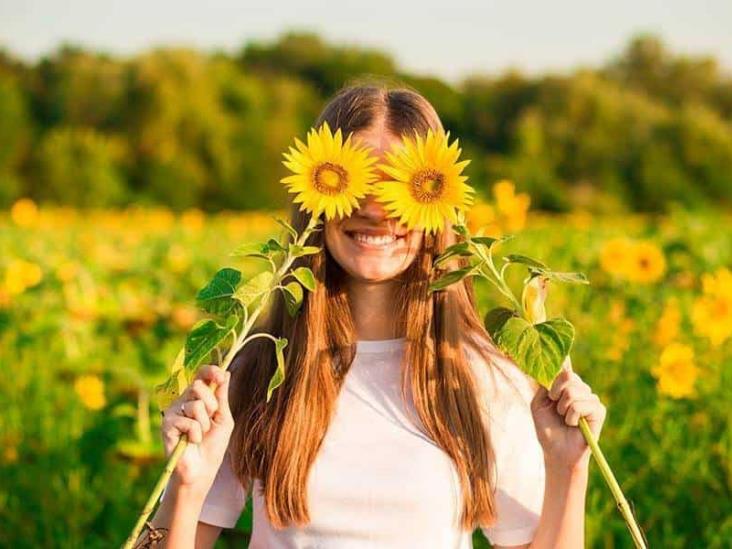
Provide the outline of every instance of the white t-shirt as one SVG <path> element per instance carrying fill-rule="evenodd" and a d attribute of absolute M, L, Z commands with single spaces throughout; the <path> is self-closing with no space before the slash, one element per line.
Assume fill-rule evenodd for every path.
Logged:
<path fill-rule="evenodd" d="M 405 548 L 472 548 L 472 532 L 460 528 L 458 523 L 461 489 L 455 468 L 449 457 L 410 420 L 400 393 L 400 360 L 404 351 L 405 338 L 358 341 L 356 355 L 337 399 L 336 409 L 310 473 L 308 484 L 308 499 L 311 522 L 303 528 L 272 529 L 265 512 L 257 478 L 251 494 L 244 489 L 232 472 L 227 453 L 202 508 L 199 521 L 227 528 L 235 526 L 249 495 L 253 495 L 253 530 L 249 548 L 321 548 L 326 549 Z M 517 545 L 531 542 L 542 511 L 545 471 L 542 451 L 537 439 L 529 406 L 535 385 L 510 359 L 498 351 L 493 351 L 494 360 L 504 365 L 520 392 L 514 391 L 501 375 L 495 375 L 496 384 L 486 385 L 482 402 L 490 422 L 491 436 L 496 458 L 497 522 L 493 527 L 479 526 L 492 544 Z M 485 363 L 467 347 L 469 360 L 483 382 L 489 380 Z M 412 417 L 418 417 L 411 401 Z"/>

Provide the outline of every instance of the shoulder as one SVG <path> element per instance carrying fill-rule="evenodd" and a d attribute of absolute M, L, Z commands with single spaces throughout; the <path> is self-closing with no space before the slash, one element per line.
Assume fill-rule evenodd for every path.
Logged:
<path fill-rule="evenodd" d="M 513 359 L 504 353 L 488 338 L 480 338 L 475 341 L 463 342 L 463 351 L 475 380 L 478 391 L 484 401 L 504 407 L 529 405 L 539 386 L 532 378 L 523 372 Z"/>

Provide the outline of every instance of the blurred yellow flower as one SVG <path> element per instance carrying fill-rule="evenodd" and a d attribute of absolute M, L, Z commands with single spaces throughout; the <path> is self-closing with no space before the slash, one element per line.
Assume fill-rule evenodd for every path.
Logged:
<path fill-rule="evenodd" d="M 23 292 L 28 288 L 35 286 L 42 280 L 43 276 L 42 270 L 37 264 L 20 259 L 14 259 L 9 264 L 5 273 L 4 286 L 7 292 L 12 295 L 17 295 Z"/>
<path fill-rule="evenodd" d="M 198 310 L 194 307 L 183 305 L 177 305 L 172 308 L 170 315 L 171 320 L 175 327 L 182 331 L 188 331 L 195 323 L 198 319 Z"/>
<path fill-rule="evenodd" d="M 20 227 L 30 227 L 36 224 L 39 216 L 38 208 L 34 201 L 28 198 L 21 198 L 14 203 L 10 211 L 10 215 L 13 222 Z"/>
<path fill-rule="evenodd" d="M 694 392 L 694 387 L 698 374 L 698 369 L 694 362 L 694 351 L 690 346 L 676 342 L 672 342 L 662 352 L 658 364 L 651 368 L 651 373 L 658 379 L 658 391 L 673 398 L 682 398 L 692 396 Z"/>
<path fill-rule="evenodd" d="M 666 270 L 666 264 L 665 257 L 660 249 L 653 243 L 646 241 L 639 241 L 633 246 L 630 261 L 628 264 L 629 269 L 628 275 L 629 280 L 641 283 L 652 283 L 657 281 L 662 277 Z"/>
<path fill-rule="evenodd" d="M 56 272 L 56 276 L 60 281 L 65 282 L 69 282 L 75 278 L 79 270 L 79 265 L 72 261 L 65 261 L 58 265 Z"/>
<path fill-rule="evenodd" d="M 525 193 L 516 194 L 514 184 L 508 180 L 500 180 L 493 185 L 492 190 L 494 198 L 494 204 L 481 201 L 476 202 L 468 211 L 466 216 L 468 227 L 471 233 L 480 236 L 500 237 L 506 232 L 514 232 L 519 231 L 525 227 L 530 201 L 529 195 Z"/>
<path fill-rule="evenodd" d="M 640 283 L 650 283 L 658 281 L 666 270 L 666 262 L 662 251 L 653 243 L 646 241 L 636 241 L 623 237 L 617 237 L 606 241 L 601 249 L 599 259 L 601 268 L 612 276 Z"/>
<path fill-rule="evenodd" d="M 500 180 L 493 185 L 493 193 L 495 197 L 496 204 L 496 208 L 503 218 L 505 228 L 508 232 L 512 232 L 520 230 L 525 226 L 527 212 L 530 205 L 530 196 L 526 193 L 515 193 L 515 187 L 514 183 L 508 180 Z"/>
<path fill-rule="evenodd" d="M 680 329 L 681 315 L 681 311 L 676 297 L 672 296 L 666 303 L 663 311 L 657 323 L 653 337 L 655 343 L 662 347 L 668 345 L 678 337 Z"/>
<path fill-rule="evenodd" d="M 74 381 L 74 389 L 84 406 L 91 410 L 98 410 L 102 408 L 106 405 L 106 400 L 104 392 L 104 385 L 101 379 L 95 375 L 81 375 Z"/>
<path fill-rule="evenodd" d="M 18 459 L 18 454 L 17 447 L 13 446 L 5 446 L 3 453 L 3 461 L 7 464 L 15 463 Z"/>
<path fill-rule="evenodd" d="M 183 211 L 180 221 L 183 227 L 187 230 L 193 232 L 198 232 L 203 228 L 205 221 L 205 214 L 201 210 L 194 208 Z"/>
<path fill-rule="evenodd" d="M 471 234 L 479 235 L 479 230 L 481 236 L 492 236 L 497 237 L 503 235 L 497 219 L 496 213 L 492 205 L 484 202 L 477 202 L 473 207 L 469 209 L 466 215 L 467 225 Z"/>
<path fill-rule="evenodd" d="M 187 249 L 179 244 L 173 244 L 169 249 L 167 256 L 167 262 L 173 272 L 178 273 L 185 272 L 189 267 L 191 263 L 190 255 Z"/>
<path fill-rule="evenodd" d="M 622 237 L 616 237 L 605 242 L 601 249 L 599 258 L 601 268 L 609 274 L 619 276 L 624 276 L 629 270 L 628 264 L 633 245 L 629 239 Z"/>
<path fill-rule="evenodd" d="M 702 275 L 703 295 L 697 298 L 693 304 L 691 317 L 694 331 L 699 336 L 708 338 L 713 347 L 719 346 L 732 336 L 732 274 L 727 268 L 720 268 L 714 274 L 706 273 Z"/>

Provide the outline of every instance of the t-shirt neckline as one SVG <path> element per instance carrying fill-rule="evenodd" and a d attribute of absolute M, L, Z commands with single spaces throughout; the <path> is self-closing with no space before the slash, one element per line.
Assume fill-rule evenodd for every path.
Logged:
<path fill-rule="evenodd" d="M 406 337 L 399 337 L 399 338 L 376 340 L 356 340 L 356 349 L 357 353 L 376 353 L 394 351 L 403 349 L 406 341 Z"/>

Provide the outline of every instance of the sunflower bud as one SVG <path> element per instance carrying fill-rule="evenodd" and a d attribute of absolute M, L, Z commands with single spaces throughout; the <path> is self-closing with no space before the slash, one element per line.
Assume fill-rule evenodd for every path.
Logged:
<path fill-rule="evenodd" d="M 528 283 L 524 286 L 522 294 L 522 306 L 526 320 L 532 324 L 537 324 L 546 321 L 546 313 L 544 305 L 547 293 L 547 277 L 541 275 L 537 275 L 532 277 Z"/>

